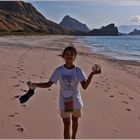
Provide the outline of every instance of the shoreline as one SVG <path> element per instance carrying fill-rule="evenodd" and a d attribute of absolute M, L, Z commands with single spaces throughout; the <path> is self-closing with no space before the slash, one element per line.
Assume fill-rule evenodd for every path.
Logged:
<path fill-rule="evenodd" d="M 6 35 L 8 36 L 2 36 L 3 38 L 8 37 L 8 38 L 11 37 L 20 37 L 18 38 L 22 37 L 20 38 L 25 37 L 40 37 L 38 38 L 45 37 L 49 37 L 49 38 L 57 36 L 60 39 L 56 40 L 58 39 L 54 39 L 53 44 L 55 44 L 54 40 L 55 41 L 60 41 L 60 42 L 62 41 L 67 42 L 67 41 L 64 41 L 64 36 L 67 40 L 67 38 L 69 39 L 68 42 L 70 42 L 70 43 L 73 42 L 73 43 L 78 44 L 85 48 L 86 52 L 87 50 L 86 54 L 91 55 L 95 55 L 100 57 L 101 58 L 105 59 L 109 61 L 114 61 L 120 63 L 118 62 L 128 65 L 128 64 L 130 65 L 134 65 L 132 64 L 139 66 L 140 66 L 140 62 L 136 60 L 122 60 L 112 57 L 108 55 L 97 53 L 96 53 L 90 48 L 88 44 L 87 45 L 85 41 L 83 45 L 83 42 L 79 42 L 77 43 L 77 37 L 76 39 L 77 36 L 60 35 L 28 35 L 30 36 L 23 35 L 19 36 L 15 35 L 8 35 L 10 36 Z M 60 50 L 60 46 L 58 49 L 57 47 L 55 48 L 56 47 L 51 48 L 53 47 L 48 48 L 50 47 L 45 47 L 37 46 L 35 45 L 36 48 L 46 48 L 50 50 L 58 51 Z M 26 47 L 32 47 L 30 48 L 34 47 L 31 45 L 27 46 L 29 45 L 25 46 Z M 79 54 L 82 53 L 80 54 L 84 54 L 83 52 L 79 52 Z M 48 46 L 48 44 L 50 45 L 52 44 L 47 43 Z M 62 47 L 61 50 L 63 49 Z"/>
<path fill-rule="evenodd" d="M 114 57 L 113 55 L 107 54 L 106 53 L 94 52 L 94 50 L 91 49 L 95 47 L 96 48 L 96 44 L 94 45 L 93 43 L 92 45 L 88 44 L 88 42 L 85 41 L 83 41 L 84 38 L 80 37 L 80 39 L 78 37 L 77 40 L 86 46 L 86 47 L 90 48 L 92 52 L 103 56 L 110 59 L 114 59 L 119 61 L 133 61 L 134 63 L 135 61 L 137 62 L 140 63 L 140 60 L 134 59 L 133 58 L 131 59 L 131 57 L 130 58 L 122 58 L 121 55 L 119 59 L 119 54 L 116 53 L 118 55 L 117 57 Z M 97 36 L 93 36 L 93 37 L 97 37 Z M 102 45 L 99 45 L 99 46 L 102 46 Z M 103 37 L 102 35 L 101 37 Z M 106 36 L 105 36 L 106 37 Z M 114 36 L 113 37 L 114 37 Z M 115 52 L 114 53 L 115 53 Z"/>
<path fill-rule="evenodd" d="M 37 35 L 27 36 L 23 35 L 25 36 L 19 36 L 18 38 L 21 39 L 19 38 L 23 39 L 25 37 L 25 38 L 29 38 L 29 40 L 33 38 L 33 39 L 37 37 L 38 38 L 46 38 L 48 40 L 45 45 L 41 46 L 41 44 L 37 43 L 37 46 L 34 42 L 33 44 L 31 43 L 27 44 L 22 42 L 18 43 L 14 44 L 12 41 L 12 43 L 8 44 L 6 42 L 7 40 L 4 42 L 7 47 L 3 47 L 4 48 L 9 48 L 8 46 L 11 45 L 13 43 L 14 46 L 10 46 L 10 49 L 11 47 L 19 49 L 24 48 L 34 49 L 35 48 L 39 50 L 40 49 L 48 50 L 51 51 L 58 52 L 58 56 L 62 54 L 61 53 L 65 47 L 71 43 L 72 43 L 76 46 L 78 50 L 78 54 L 82 56 L 90 56 L 95 57 L 104 61 L 106 61 L 114 65 L 119 67 L 126 72 L 127 72 L 132 75 L 137 76 L 139 79 L 140 77 L 140 73 L 139 71 L 140 69 L 135 72 L 135 69 L 137 69 L 137 67 L 140 67 L 140 62 L 133 60 L 120 60 L 113 58 L 114 57 L 103 55 L 105 54 L 94 53 L 91 48 L 86 45 L 88 44 L 81 44 L 81 42 L 77 42 L 77 38 L 75 36 L 59 35 L 50 35 L 52 36 L 47 35 L 43 36 Z M 6 36 L 9 38 L 14 37 L 12 38 L 17 38 L 17 36 L 15 35 L 11 35 L 13 36 Z M 22 47 L 19 47 L 20 43 Z M 42 40 L 45 42 L 45 39 Z M 50 41 L 49 43 L 49 39 L 50 37 Z M 82 47 L 82 51 L 80 50 Z M 0 44 L 0 45 L 4 45 L 2 44 Z M 5 38 L 4 36 L 3 38 Z M 36 46 L 33 46 L 34 45 Z"/>
<path fill-rule="evenodd" d="M 133 60 L 119 60 L 114 58 L 110 56 L 104 55 L 105 54 L 94 53 L 90 47 L 88 47 L 88 45 L 84 43 L 85 44 L 81 44 L 81 42 L 77 42 L 77 38 L 75 36 L 59 35 L 47 35 L 43 36 L 38 35 L 26 36 L 27 35 L 19 36 L 13 35 L 11 36 L 6 36 L 9 38 L 13 37 L 14 38 L 18 38 L 16 37 L 23 39 L 25 36 L 25 38 L 29 38 L 29 40 L 33 38 L 33 39 L 36 38 L 42 39 L 40 38 L 46 38 L 48 40 L 45 45 L 41 46 L 41 44 L 37 43 L 37 45 L 34 43 L 28 44 L 21 42 L 19 44 L 17 43 L 18 45 L 13 44 L 15 46 L 10 46 L 10 48 L 15 48 L 19 49 L 24 48 L 34 49 L 35 48 L 39 50 L 40 49 L 48 50 L 51 51 L 58 52 L 58 56 L 62 54 L 61 53 L 65 47 L 71 43 L 72 43 L 76 46 L 78 50 L 78 54 L 82 56 L 90 56 L 95 57 L 104 61 L 106 61 L 114 65 L 119 67 L 126 72 L 127 72 L 132 75 L 137 76 L 139 79 L 140 77 L 140 71 L 139 73 L 140 68 L 138 68 L 137 72 L 135 72 L 135 69 L 137 69 L 137 67 L 140 67 L 140 62 Z M 7 47 L 12 44 L 13 42 L 12 43 L 8 43 Z M 20 48 L 19 45 L 21 43 L 22 48 L 21 46 Z M 5 40 L 5 44 L 6 42 L 8 40 Z M 42 40 L 45 42 L 45 39 Z M 82 47 L 82 51 L 80 50 Z M 2 48 L 7 48 L 5 47 L 4 47 Z M 50 38 L 50 43 L 49 41 Z M 5 38 L 4 36 L 3 38 Z M 34 45 L 36 46 L 33 46 Z"/>

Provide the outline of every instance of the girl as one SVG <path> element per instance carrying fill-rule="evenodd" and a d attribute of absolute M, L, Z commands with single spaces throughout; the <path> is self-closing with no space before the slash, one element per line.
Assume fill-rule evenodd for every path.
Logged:
<path fill-rule="evenodd" d="M 87 88 L 89 85 L 94 74 L 98 74 L 99 73 L 97 70 L 97 69 L 92 70 L 88 77 L 89 78 L 87 78 L 82 69 L 74 65 L 74 63 L 77 53 L 77 49 L 72 46 L 68 46 L 70 47 L 65 48 L 62 54 L 63 59 L 64 57 L 65 63 L 65 64 L 61 66 L 57 67 L 51 76 L 48 82 L 44 83 L 32 83 L 32 87 L 33 86 L 41 88 L 47 88 L 51 87 L 54 83 L 56 84 L 59 79 L 60 87 L 59 104 L 60 110 L 60 114 L 64 124 L 64 139 L 69 139 L 71 138 L 75 140 L 78 127 L 78 118 L 80 118 L 82 114 L 82 108 L 83 104 L 78 86 L 79 82 L 83 88 L 83 89 L 87 89 Z M 72 136 L 70 135 L 71 119 L 72 121 Z"/>

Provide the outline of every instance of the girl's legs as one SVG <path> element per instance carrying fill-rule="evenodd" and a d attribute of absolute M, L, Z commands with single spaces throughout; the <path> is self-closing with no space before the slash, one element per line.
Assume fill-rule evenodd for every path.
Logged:
<path fill-rule="evenodd" d="M 78 127 L 78 118 L 74 116 L 72 116 L 72 139 L 76 139 L 76 135 Z"/>
<path fill-rule="evenodd" d="M 80 118 L 82 113 L 83 112 L 79 109 L 80 110 L 75 110 L 71 113 L 73 114 L 66 112 L 63 111 L 65 110 L 61 110 L 61 116 L 63 120 L 64 126 L 64 139 L 68 139 L 73 138 L 71 139 L 76 139 L 76 135 L 78 128 L 78 118 Z M 70 133 L 71 125 L 71 120 L 72 122 L 72 137 Z"/>
<path fill-rule="evenodd" d="M 70 139 L 70 127 L 71 123 L 70 122 L 70 118 L 63 118 L 64 128 L 64 139 Z"/>

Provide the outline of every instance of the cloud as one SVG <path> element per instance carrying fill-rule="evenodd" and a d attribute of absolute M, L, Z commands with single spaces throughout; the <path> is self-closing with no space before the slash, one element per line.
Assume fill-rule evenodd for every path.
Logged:
<path fill-rule="evenodd" d="M 136 15 L 137 16 L 132 16 L 131 19 L 132 22 L 140 22 L 140 16 Z"/>

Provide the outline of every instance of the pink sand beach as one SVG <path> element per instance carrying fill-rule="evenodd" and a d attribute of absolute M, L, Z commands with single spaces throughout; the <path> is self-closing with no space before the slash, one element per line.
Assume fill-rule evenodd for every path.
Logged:
<path fill-rule="evenodd" d="M 6 36 L 0 37 L 0 113 L 0 138 L 3 139 L 42 139 L 63 139 L 63 124 L 59 112 L 58 104 L 59 90 L 59 84 L 55 85 L 48 89 L 37 88 L 35 91 L 35 95 L 25 104 L 20 104 L 18 98 L 27 92 L 28 88 L 26 82 L 30 80 L 34 82 L 44 82 L 48 80 L 55 68 L 64 63 L 64 60 L 59 56 L 62 52 L 62 50 L 72 42 L 77 49 L 79 53 L 76 59 L 75 64 L 81 67 L 88 76 L 91 71 L 92 64 L 96 63 L 101 65 L 102 73 L 94 76 L 90 85 L 86 91 L 79 86 L 84 104 L 83 111 L 83 116 L 79 120 L 79 127 L 77 135 L 77 139 L 116 139 L 114 138 L 123 139 L 135 139 L 140 138 L 140 67 L 139 63 L 128 61 L 117 61 L 112 59 L 106 58 L 103 56 L 91 53 L 91 50 L 76 41 L 75 37 L 65 36 L 59 36 L 53 35 L 51 36 Z"/>

